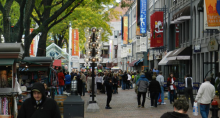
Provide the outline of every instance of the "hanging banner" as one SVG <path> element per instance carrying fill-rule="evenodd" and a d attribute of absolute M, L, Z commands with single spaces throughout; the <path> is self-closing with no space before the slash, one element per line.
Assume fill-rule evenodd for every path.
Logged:
<path fill-rule="evenodd" d="M 176 48 L 179 48 L 179 24 L 177 24 L 175 25 L 176 29 L 176 39 L 175 44 L 176 42 Z"/>
<path fill-rule="evenodd" d="M 127 56 L 132 56 L 132 45 L 127 45 Z"/>
<path fill-rule="evenodd" d="M 150 17 L 150 23 L 151 21 L 150 27 L 151 25 L 150 34 L 151 39 L 150 46 L 151 47 L 155 47 L 155 43 L 154 45 L 155 39 L 155 17 L 154 19 L 155 15 L 156 14 L 152 14 Z"/>
<path fill-rule="evenodd" d="M 146 18 L 146 14 L 147 0 L 140 0 L 140 32 L 141 34 L 145 34 L 146 32 L 147 26 L 146 25 L 147 21 Z"/>
<path fill-rule="evenodd" d="M 124 16 L 123 19 L 123 44 L 127 44 L 128 42 L 128 16 Z"/>
<path fill-rule="evenodd" d="M 109 59 L 113 59 L 114 57 L 114 44 L 113 40 L 110 40 L 109 43 L 110 44 L 109 47 Z"/>
<path fill-rule="evenodd" d="M 158 47 L 163 46 L 163 14 L 165 13 L 161 12 L 156 12 L 152 15 L 151 16 L 151 31 L 152 29 L 151 33 L 152 35 L 151 42 L 151 47 Z"/>
<path fill-rule="evenodd" d="M 140 37 L 140 52 L 147 52 L 147 37 Z"/>
<path fill-rule="evenodd" d="M 205 0 L 206 8 L 205 6 L 207 18 L 206 20 L 205 18 L 205 23 L 207 19 L 207 25 L 209 27 L 215 27 L 220 26 L 220 16 L 217 11 L 218 10 L 220 9 L 220 8 L 216 7 L 218 6 L 217 1 L 217 0 Z M 219 4 L 219 0 L 218 0 L 218 1 Z"/>
<path fill-rule="evenodd" d="M 35 40 L 36 39 L 33 39 L 30 46 L 29 52 L 30 56 L 34 57 L 35 56 L 34 52 Z M 34 29 L 32 28 L 30 28 L 30 35 L 32 33 Z"/>
<path fill-rule="evenodd" d="M 79 34 L 78 29 L 72 29 L 72 56 L 79 56 Z"/>
<path fill-rule="evenodd" d="M 137 53 L 141 52 L 140 49 L 140 38 L 138 37 L 136 41 L 136 51 Z"/>
<path fill-rule="evenodd" d="M 220 0 L 217 0 L 217 5 L 216 6 L 218 14 L 220 15 Z"/>

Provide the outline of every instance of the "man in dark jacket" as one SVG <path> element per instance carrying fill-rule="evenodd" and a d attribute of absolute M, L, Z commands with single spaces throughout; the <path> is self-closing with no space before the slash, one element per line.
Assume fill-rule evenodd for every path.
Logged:
<path fill-rule="evenodd" d="M 67 74 L 65 76 L 65 80 L 66 92 L 70 93 L 71 91 L 71 74 L 70 76 L 68 71 Z"/>
<path fill-rule="evenodd" d="M 152 79 L 152 77 L 151 72 L 147 71 L 149 70 L 147 68 L 145 72 L 145 76 L 150 82 Z"/>
<path fill-rule="evenodd" d="M 107 103 L 105 109 L 112 109 L 109 104 L 110 104 L 110 103 L 112 96 L 112 92 L 113 92 L 112 88 L 113 86 L 111 78 L 110 78 L 106 80 L 105 79 L 104 85 L 106 86 L 107 96 Z"/>
<path fill-rule="evenodd" d="M 156 81 L 156 77 L 154 76 L 153 75 L 152 80 L 150 83 L 149 88 L 151 100 L 151 107 L 154 107 L 152 106 L 157 107 L 157 102 L 159 94 L 160 92 L 161 94 L 161 89 L 160 85 L 158 81 Z"/>
<path fill-rule="evenodd" d="M 19 111 L 18 116 L 17 118 L 61 118 L 60 112 L 57 104 L 56 101 L 50 98 L 47 98 L 45 94 L 45 89 L 43 84 L 41 83 L 35 83 L 32 88 L 31 93 L 31 97 L 24 101 Z"/>
<path fill-rule="evenodd" d="M 174 105 L 173 103 L 174 110 L 173 112 L 169 112 L 165 113 L 160 117 L 163 118 L 189 118 L 189 116 L 185 113 L 188 111 L 189 105 L 185 97 L 180 97 L 179 99 L 175 100 Z"/>

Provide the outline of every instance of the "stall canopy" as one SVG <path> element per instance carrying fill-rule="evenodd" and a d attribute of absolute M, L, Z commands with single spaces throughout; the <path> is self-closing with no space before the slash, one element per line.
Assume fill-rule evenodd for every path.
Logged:
<path fill-rule="evenodd" d="M 171 24 L 178 24 L 184 22 L 184 20 L 188 20 L 191 19 L 190 12 L 190 6 L 188 6 L 182 9 L 178 12 L 173 15 L 172 19 Z"/>
<path fill-rule="evenodd" d="M 190 47 L 179 48 L 175 50 L 167 56 L 168 60 L 190 60 L 191 59 L 192 51 L 192 46 L 188 46 Z"/>
<path fill-rule="evenodd" d="M 141 59 L 140 59 L 135 63 L 136 67 L 140 62 L 143 62 L 143 58 Z"/>
<path fill-rule="evenodd" d="M 177 65 L 178 63 L 178 61 L 176 61 L 168 60 L 167 56 L 171 54 L 173 51 L 171 51 L 167 53 L 159 63 L 158 65 Z"/>
<path fill-rule="evenodd" d="M 0 59 L 0 65 L 5 66 L 13 65 L 14 61 L 14 59 Z"/>
<path fill-rule="evenodd" d="M 140 60 L 136 60 L 132 61 L 129 65 L 131 67 L 133 67 L 137 61 L 138 61 Z"/>

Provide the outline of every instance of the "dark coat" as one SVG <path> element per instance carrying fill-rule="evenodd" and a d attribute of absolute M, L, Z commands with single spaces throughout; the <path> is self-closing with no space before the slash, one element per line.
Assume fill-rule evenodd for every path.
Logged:
<path fill-rule="evenodd" d="M 149 91 L 152 92 L 161 93 L 161 88 L 159 82 L 154 79 L 150 82 L 149 89 Z"/>
<path fill-rule="evenodd" d="M 36 102 L 36 101 L 33 96 L 33 92 L 31 92 L 31 97 L 24 101 L 18 113 L 18 117 L 16 118 L 61 118 L 61 116 L 59 108 L 55 100 L 51 99 L 52 98 L 47 98 L 45 94 L 45 89 L 43 84 L 39 83 L 35 83 L 32 88 L 32 90 L 35 89 L 39 90 L 42 94 L 42 101 L 41 103 L 37 105 Z"/>
<path fill-rule="evenodd" d="M 114 83 L 114 86 L 118 85 L 118 79 L 119 81 L 118 77 L 115 78 L 114 76 L 112 79 L 112 83 Z"/>
<path fill-rule="evenodd" d="M 123 78 L 123 82 L 127 82 L 128 77 L 126 72 L 122 77 Z"/>
<path fill-rule="evenodd" d="M 168 113 L 164 113 L 160 118 L 188 118 L 190 117 L 186 114 L 184 114 L 176 112 L 166 112 Z"/>
<path fill-rule="evenodd" d="M 152 76 L 150 72 L 145 72 L 145 76 L 150 82 L 152 80 Z"/>
<path fill-rule="evenodd" d="M 106 87 L 107 94 L 108 93 L 112 93 L 113 92 L 112 88 L 113 86 L 112 82 L 108 81 L 110 80 L 106 80 L 105 79 L 104 84 Z"/>

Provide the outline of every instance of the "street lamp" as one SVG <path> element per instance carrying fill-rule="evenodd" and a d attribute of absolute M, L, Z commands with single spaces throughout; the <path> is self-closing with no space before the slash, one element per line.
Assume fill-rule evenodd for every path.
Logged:
<path fill-rule="evenodd" d="M 86 41 L 84 45 L 85 47 L 86 52 L 86 56 L 84 60 L 86 64 L 87 63 L 91 62 L 92 70 L 92 101 L 89 101 L 89 103 L 96 103 L 96 101 L 94 99 L 95 95 L 94 94 L 94 88 L 95 82 L 94 84 L 95 76 L 95 71 L 94 73 L 95 67 L 95 63 L 99 64 L 102 60 L 101 56 L 100 58 L 101 52 L 101 48 L 102 50 L 103 45 L 101 41 L 101 34 L 103 31 L 103 29 L 101 28 L 97 28 L 99 29 L 95 28 L 97 27 L 89 28 L 88 27 L 84 29 L 85 33 L 85 36 L 87 40 Z"/>

